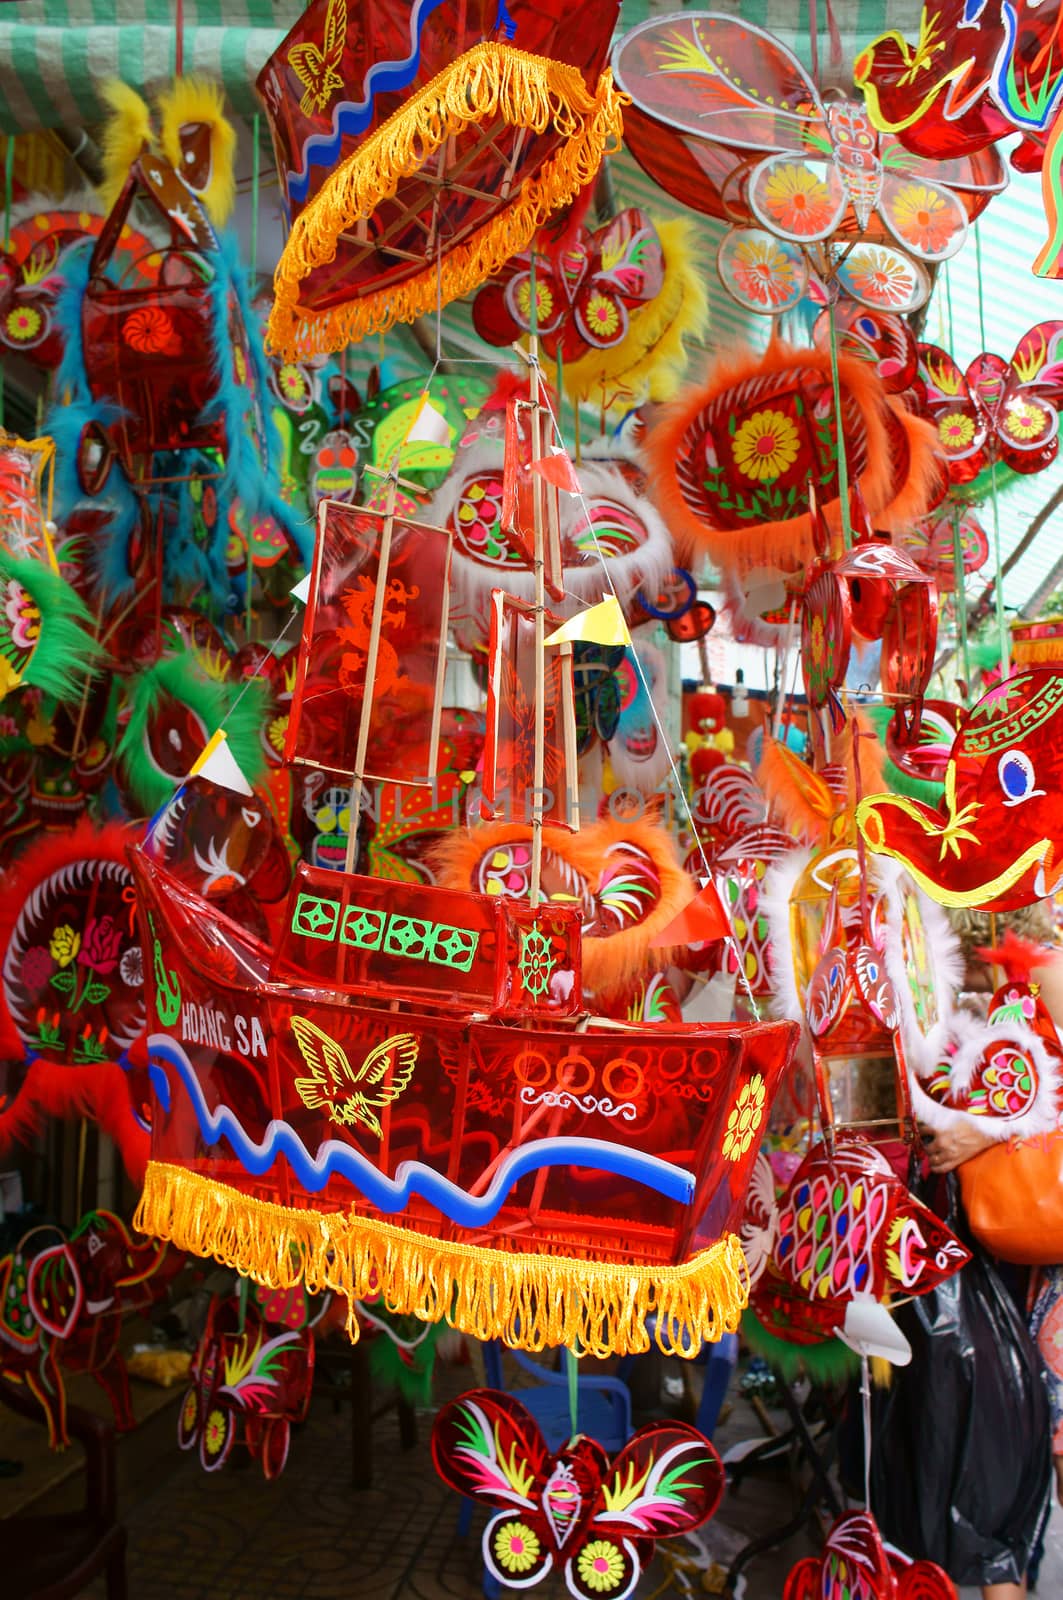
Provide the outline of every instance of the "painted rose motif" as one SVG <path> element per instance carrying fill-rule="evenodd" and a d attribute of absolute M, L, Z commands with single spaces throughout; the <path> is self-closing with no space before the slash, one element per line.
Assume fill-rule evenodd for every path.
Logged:
<path fill-rule="evenodd" d="M 81 943 L 81 935 L 68 924 L 62 924 L 53 931 L 49 945 L 50 954 L 61 969 L 69 966 L 77 956 Z"/>
<path fill-rule="evenodd" d="M 112 972 L 117 966 L 123 941 L 123 933 L 109 913 L 97 918 L 90 918 L 86 924 L 84 940 L 77 958 L 79 963 L 94 970 L 101 975 Z"/>

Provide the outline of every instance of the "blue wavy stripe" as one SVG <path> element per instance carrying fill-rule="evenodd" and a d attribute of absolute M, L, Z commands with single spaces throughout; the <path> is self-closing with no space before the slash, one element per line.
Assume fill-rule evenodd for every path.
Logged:
<path fill-rule="evenodd" d="M 300 171 L 289 175 L 287 182 L 289 197 L 300 204 L 307 198 L 312 168 L 333 165 L 338 161 L 343 137 L 362 133 L 372 120 L 374 95 L 404 89 L 415 79 L 421 65 L 420 32 L 424 22 L 444 0 L 416 0 L 410 15 L 410 54 L 402 61 L 377 61 L 367 71 L 364 82 L 366 96 L 359 102 L 343 101 L 333 111 L 331 135 L 322 134 L 313 136 L 306 141 L 302 150 L 303 165 Z"/>
<path fill-rule="evenodd" d="M 177 1073 L 188 1093 L 204 1141 L 209 1147 L 224 1138 L 248 1174 L 262 1177 L 282 1155 L 302 1188 L 311 1194 L 322 1190 L 332 1176 L 343 1177 L 384 1214 L 403 1212 L 413 1195 L 420 1195 L 451 1221 L 467 1229 L 481 1228 L 496 1217 L 513 1187 L 527 1174 L 551 1167 L 577 1167 L 612 1174 L 688 1205 L 694 1196 L 694 1177 L 689 1171 L 663 1159 L 607 1141 L 582 1138 L 537 1139 L 515 1150 L 500 1164 L 485 1194 L 474 1197 L 419 1161 L 402 1162 L 390 1180 L 361 1153 L 340 1141 L 327 1140 L 312 1157 L 292 1127 L 283 1121 L 271 1121 L 260 1144 L 251 1140 L 230 1108 L 223 1106 L 212 1112 L 206 1102 L 196 1074 L 181 1046 L 166 1034 L 150 1036 L 151 1080 L 164 1111 L 170 1109 L 171 1091 L 167 1068 Z"/>

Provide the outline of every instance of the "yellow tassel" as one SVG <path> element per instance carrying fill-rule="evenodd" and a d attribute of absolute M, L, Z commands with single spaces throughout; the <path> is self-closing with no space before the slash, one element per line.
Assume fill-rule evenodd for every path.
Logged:
<path fill-rule="evenodd" d="M 630 316 L 628 331 L 623 340 L 608 349 L 591 349 L 584 357 L 564 365 L 563 381 L 566 392 L 577 400 L 608 408 L 615 395 L 626 410 L 647 401 L 656 403 L 672 399 L 678 391 L 688 360 L 684 339 L 704 337 L 709 322 L 708 296 L 694 257 L 696 234 L 694 224 L 686 219 L 676 218 L 656 223 L 665 259 L 665 275 L 660 294 Z"/>
<path fill-rule="evenodd" d="M 329 353 L 398 322 L 409 322 L 435 307 L 440 291 L 443 304 L 467 294 L 528 246 L 541 224 L 595 177 L 604 154 L 620 145 L 623 97 L 614 87 L 610 71 L 603 72 L 592 97 L 578 68 L 488 41 L 464 53 L 371 134 L 330 176 L 296 219 L 276 269 L 267 341 L 274 352 L 289 359 Z M 446 141 L 473 126 L 486 127 L 495 119 L 541 134 L 552 128 L 565 142 L 489 221 L 444 256 L 440 266 L 432 262 L 406 280 L 319 313 L 299 303 L 299 284 L 316 268 L 334 262 L 339 236 L 396 193 L 401 182 L 419 172 Z"/>
<path fill-rule="evenodd" d="M 429 1322 L 443 1321 L 478 1340 L 500 1338 L 509 1346 L 535 1352 L 548 1347 L 576 1345 L 595 1357 L 643 1352 L 651 1348 L 646 1318 L 655 1317 L 655 1341 L 665 1354 L 692 1355 L 700 1344 L 736 1330 L 748 1297 L 748 1275 L 739 1240 L 731 1234 L 680 1266 L 627 1264 L 602 1259 L 597 1243 L 589 1243 L 587 1259 L 504 1248 L 489 1248 L 424 1235 L 371 1217 L 287 1207 L 254 1197 L 182 1167 L 150 1162 L 134 1225 L 140 1230 L 201 1256 L 210 1257 L 271 1288 L 286 1288 L 302 1281 L 311 1292 L 328 1289 L 348 1299 L 348 1336 L 359 1338 L 354 1301 L 382 1296 L 391 1311 Z"/>
<path fill-rule="evenodd" d="M 211 128 L 211 162 L 210 181 L 200 196 L 214 224 L 221 226 L 230 218 L 235 201 L 235 161 L 236 131 L 225 115 L 223 91 L 219 85 L 209 80 L 183 76 L 159 94 L 157 103 L 161 121 L 161 144 L 167 158 L 179 175 L 183 170 L 181 136 L 181 127 L 202 124 Z"/>
<path fill-rule="evenodd" d="M 1055 636 L 1025 639 L 1016 631 L 1012 638 L 1012 647 L 1011 652 L 1014 665 L 1019 668 L 1037 665 L 1057 664 L 1063 661 L 1063 632 Z"/>
<path fill-rule="evenodd" d="M 110 210 L 128 177 L 131 165 L 139 156 L 145 144 L 150 144 L 152 136 L 150 114 L 146 103 L 136 91 L 120 81 L 114 80 L 103 87 L 102 97 L 111 112 L 104 126 L 101 144 L 101 163 L 103 175 L 99 190 L 102 203 Z"/>

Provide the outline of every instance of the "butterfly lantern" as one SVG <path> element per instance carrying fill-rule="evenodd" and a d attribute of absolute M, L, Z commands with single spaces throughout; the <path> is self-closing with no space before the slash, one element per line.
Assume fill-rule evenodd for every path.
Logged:
<path fill-rule="evenodd" d="M 694 1429 L 684 1424 L 653 1423 L 639 1430 L 612 1460 L 594 1439 L 580 1434 L 551 1454 L 536 1421 L 518 1399 L 494 1390 L 476 1390 L 459 1397 L 440 1410 L 433 1428 L 432 1447 L 436 1469 L 443 1481 L 460 1493 L 495 1508 L 482 1537 L 486 1569 L 498 1582 L 522 1589 L 538 1585 L 554 1571 L 562 1571 L 569 1593 L 578 1600 L 624 1600 L 634 1591 L 659 1539 L 683 1534 L 707 1521 L 717 1509 L 724 1485 L 723 1465 L 714 1447 Z"/>
<path fill-rule="evenodd" d="M 883 1542 L 875 1520 L 868 1511 L 849 1511 L 831 1526 L 822 1556 L 801 1558 L 790 1571 L 783 1589 L 782 1600 L 956 1600 L 956 1589 L 944 1571 L 933 1562 L 913 1560 Z"/>
<path fill-rule="evenodd" d="M 571 241 L 548 255 L 525 252 L 511 260 L 500 277 L 480 290 L 472 306 L 475 331 L 489 344 L 503 347 L 535 331 L 546 354 L 553 360 L 560 354 L 565 363 L 580 359 L 589 349 L 611 348 L 628 336 L 630 314 L 660 293 L 664 277 L 664 258 L 660 239 L 652 220 L 638 207 L 627 208 L 594 232 L 579 227 Z"/>
<path fill-rule="evenodd" d="M 936 427 L 951 484 L 969 484 L 997 461 L 1019 475 L 1042 471 L 1055 460 L 1059 447 L 1059 407 L 1063 397 L 1063 321 L 1038 323 L 1022 337 L 1009 361 L 988 351 L 976 356 L 964 373 L 947 352 L 933 345 L 920 344 L 918 382 L 924 398 L 924 410 Z"/>
<path fill-rule="evenodd" d="M 619 39 L 612 58 L 617 82 L 634 100 L 625 117 L 625 140 L 646 172 L 676 199 L 733 224 L 718 250 L 718 272 L 727 291 L 747 309 L 775 315 L 794 307 L 813 284 L 835 285 L 864 306 L 903 314 L 923 305 L 931 289 L 926 267 L 954 256 L 966 238 L 967 226 L 1007 180 L 993 150 L 940 162 L 916 156 L 873 127 L 863 104 L 851 95 L 826 101 L 796 57 L 770 34 L 728 15 L 689 12 L 641 23 Z"/>

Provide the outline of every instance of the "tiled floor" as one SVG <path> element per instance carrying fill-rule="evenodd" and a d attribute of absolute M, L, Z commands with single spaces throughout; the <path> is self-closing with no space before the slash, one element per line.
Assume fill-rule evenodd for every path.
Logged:
<path fill-rule="evenodd" d="M 203 1474 L 197 1459 L 176 1451 L 174 1403 L 120 1444 L 121 1495 L 129 1536 L 129 1600 L 445 1600 L 475 1600 L 482 1592 L 477 1521 L 467 1540 L 458 1535 L 459 1503 L 434 1475 L 428 1448 L 430 1417 L 422 1417 L 417 1448 L 403 1454 L 394 1411 L 379 1421 L 374 1432 L 374 1486 L 361 1493 L 353 1492 L 350 1415 L 323 1398 L 314 1402 L 307 1424 L 295 1436 L 288 1468 L 277 1482 L 268 1485 L 257 1468 L 234 1457 L 218 1474 Z M 793 1502 L 793 1487 L 785 1471 L 745 1481 L 737 1494 L 728 1492 L 720 1512 L 704 1534 L 709 1547 L 724 1559 L 749 1536 L 783 1521 Z M 783 1548 L 759 1558 L 748 1570 L 745 1600 L 778 1600 L 791 1563 L 816 1547 L 810 1536 L 798 1535 Z M 1038 1593 L 1047 1600 L 1063 1598 L 1063 1532 L 1060 1513 L 1055 1520 Z M 721 1449 L 762 1430 L 757 1417 L 738 1397 L 716 1436 Z M 639 1597 L 679 1593 L 658 1557 L 640 1585 Z M 437 1392 L 442 1399 L 476 1383 L 474 1371 L 442 1368 Z M 75 1496 L 76 1479 L 50 1493 L 51 1504 Z M 564 1586 L 536 1590 L 546 1600 L 560 1600 Z M 94 1586 L 84 1600 L 103 1600 L 103 1586 Z M 0 1454 L 12 1453 L 2 1435 Z"/>

